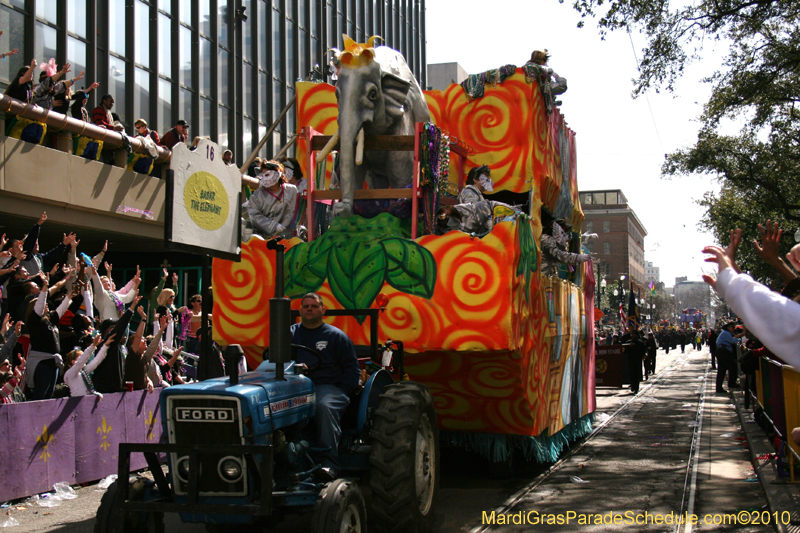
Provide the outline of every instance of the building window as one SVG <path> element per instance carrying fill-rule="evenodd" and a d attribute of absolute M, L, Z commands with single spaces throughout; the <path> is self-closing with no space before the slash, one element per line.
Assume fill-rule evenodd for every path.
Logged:
<path fill-rule="evenodd" d="M 604 254 L 611 254 L 611 247 L 609 242 L 604 242 L 603 245 Z"/>
<path fill-rule="evenodd" d="M 605 204 L 608 205 L 614 205 L 618 204 L 617 193 L 615 192 L 609 192 L 607 193 L 606 194 L 606 199 Z"/>
<path fill-rule="evenodd" d="M 610 221 L 603 221 L 603 232 L 605 233 L 609 233 L 610 231 Z"/>
<path fill-rule="evenodd" d="M 593 222 L 587 222 L 586 227 L 586 232 L 588 233 L 592 233 L 593 231 Z"/>
<path fill-rule="evenodd" d="M 588 205 L 592 204 L 592 195 L 590 194 L 584 194 L 582 199 L 582 203 Z"/>

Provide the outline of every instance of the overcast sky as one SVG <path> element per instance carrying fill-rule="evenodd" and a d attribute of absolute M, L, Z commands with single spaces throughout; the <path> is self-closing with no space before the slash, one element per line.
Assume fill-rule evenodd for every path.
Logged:
<path fill-rule="evenodd" d="M 427 63 L 458 62 L 470 75 L 511 63 L 521 67 L 534 49 L 547 48 L 551 55 L 550 66 L 568 81 L 569 90 L 560 97 L 563 101 L 561 109 L 569 125 L 577 134 L 578 180 L 580 190 L 621 189 L 646 229 L 645 257 L 661 269 L 661 281 L 672 287 L 676 276 L 688 276 L 690 280 L 700 280 L 703 271 L 714 270 L 703 262 L 702 246 L 713 243 L 713 237 L 697 227 L 704 210 L 695 203 L 707 191 L 719 189 L 715 180 L 702 177 L 681 177 L 666 181 L 659 176 L 664 154 L 694 144 L 699 126 L 696 119 L 709 95 L 709 86 L 699 81 L 718 67 L 725 49 L 706 48 L 702 63 L 691 66 L 678 84 L 675 94 L 648 92 L 648 98 L 631 99 L 632 80 L 636 75 L 636 56 L 640 57 L 644 40 L 640 35 L 616 32 L 601 41 L 594 21 L 588 20 L 584 29 L 575 27 L 580 19 L 569 1 L 560 5 L 557 0 L 480 0 L 461 0 L 457 3 L 443 0 L 427 0 Z"/>

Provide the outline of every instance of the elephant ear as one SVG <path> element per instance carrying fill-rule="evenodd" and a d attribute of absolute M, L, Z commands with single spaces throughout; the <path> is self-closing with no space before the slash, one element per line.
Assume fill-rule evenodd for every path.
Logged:
<path fill-rule="evenodd" d="M 384 97 L 385 107 L 387 118 L 387 122 L 391 124 L 401 119 L 404 114 L 404 108 L 409 90 L 411 86 L 410 82 L 388 72 L 383 72 L 381 80 L 382 92 Z"/>

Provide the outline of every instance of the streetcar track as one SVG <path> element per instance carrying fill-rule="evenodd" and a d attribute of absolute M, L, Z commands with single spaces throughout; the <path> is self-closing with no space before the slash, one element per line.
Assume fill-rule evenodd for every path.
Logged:
<path fill-rule="evenodd" d="M 610 424 L 617 416 L 630 407 L 632 403 L 648 391 L 662 379 L 687 363 L 689 359 L 689 353 L 682 356 L 649 380 L 647 385 L 641 386 L 640 391 L 619 407 L 603 422 L 590 433 L 576 448 L 572 449 L 565 455 L 512 496 L 501 506 L 493 510 L 497 514 L 506 514 L 517 505 L 528 495 L 564 465 L 571 457 L 584 448 L 596 435 Z M 469 533 L 483 533 L 489 530 L 490 525 L 480 525 L 470 530 Z M 708 371 L 708 362 L 706 368 L 706 376 Z"/>
<path fill-rule="evenodd" d="M 701 444 L 703 420 L 705 415 L 705 406 L 706 392 L 708 388 L 708 377 L 710 365 L 709 361 L 706 361 L 702 392 L 699 398 L 696 418 L 697 424 L 694 428 L 692 443 L 690 447 L 690 453 L 685 480 L 680 512 L 683 514 L 686 508 L 686 516 L 693 515 L 694 510 L 697 482 L 697 476 L 700 462 L 699 457 L 699 452 Z M 676 524 L 675 533 L 679 533 L 683 527 L 684 533 L 691 533 L 694 526 L 690 523 L 680 523 Z M 691 483 L 689 487 L 689 493 L 688 504 L 686 507 L 687 483 Z"/>

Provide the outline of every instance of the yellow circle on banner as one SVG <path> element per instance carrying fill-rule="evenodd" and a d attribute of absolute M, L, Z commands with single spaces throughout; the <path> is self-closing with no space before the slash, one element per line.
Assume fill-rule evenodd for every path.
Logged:
<path fill-rule="evenodd" d="M 189 177 L 184 188 L 184 203 L 188 213 L 194 222 L 203 229 L 211 231 L 221 228 L 227 219 L 229 211 L 229 200 L 225 189 L 221 181 L 211 173 L 204 171 L 197 171 Z"/>

